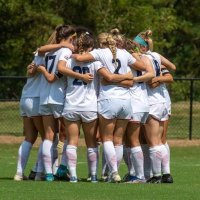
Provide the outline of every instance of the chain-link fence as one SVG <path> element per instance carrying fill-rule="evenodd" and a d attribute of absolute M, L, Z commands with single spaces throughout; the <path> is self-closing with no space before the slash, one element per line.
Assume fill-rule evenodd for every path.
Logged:
<path fill-rule="evenodd" d="M 172 101 L 172 114 L 170 120 L 168 132 L 168 138 L 190 138 L 188 139 L 196 138 L 200 138 L 200 79 L 187 79 L 175 78 L 174 83 L 168 86 L 169 91 Z M 3 76 L 5 77 L 0 77 L 1 84 L 0 85 L 1 90 L 0 97 L 0 135 L 6 134 L 15 135 L 22 135 L 23 125 L 22 120 L 19 114 L 19 101 L 21 93 L 22 88 L 26 81 L 26 77 L 7 77 Z"/>

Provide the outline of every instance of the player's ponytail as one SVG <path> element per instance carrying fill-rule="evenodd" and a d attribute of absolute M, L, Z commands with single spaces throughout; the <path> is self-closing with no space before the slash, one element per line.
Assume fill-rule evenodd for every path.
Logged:
<path fill-rule="evenodd" d="M 153 51 L 153 42 L 151 38 L 152 34 L 152 31 L 149 29 L 143 32 L 140 32 L 134 39 L 134 41 L 143 46 L 148 46 L 149 50 Z"/>
<path fill-rule="evenodd" d="M 71 36 L 74 37 L 72 36 L 76 37 L 76 32 L 74 28 L 75 27 L 73 27 L 69 25 L 60 25 L 56 27 L 56 43 L 60 43 L 62 41 L 60 40 L 67 39 L 69 39 L 67 38 Z"/>

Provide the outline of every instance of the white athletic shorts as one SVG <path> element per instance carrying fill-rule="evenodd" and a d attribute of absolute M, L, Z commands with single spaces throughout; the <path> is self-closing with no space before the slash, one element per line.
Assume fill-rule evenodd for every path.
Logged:
<path fill-rule="evenodd" d="M 165 103 L 160 103 L 158 104 L 150 105 L 150 110 L 149 115 L 150 115 L 154 118 L 160 121 L 164 121 L 168 120 L 169 116 L 168 115 L 168 110 Z"/>
<path fill-rule="evenodd" d="M 145 124 L 149 115 L 149 112 L 140 112 L 136 113 L 132 113 L 130 122 L 138 122 L 144 124 Z"/>
<path fill-rule="evenodd" d="M 62 117 L 62 113 L 63 111 L 64 105 L 52 104 L 47 104 L 43 105 L 40 105 L 39 108 L 39 113 L 42 115 L 52 115 L 55 117 L 53 118 L 58 118 Z"/>
<path fill-rule="evenodd" d="M 107 99 L 98 101 L 98 113 L 104 117 L 104 118 L 109 119 L 115 119 L 113 118 L 122 119 L 131 119 L 131 109 L 132 111 L 131 103 L 130 99 L 126 100 L 127 99 L 116 99 L 112 98 L 114 99 Z"/>
<path fill-rule="evenodd" d="M 40 101 L 39 97 L 29 97 L 25 98 L 21 98 L 20 101 L 20 115 L 23 116 L 31 117 L 36 116 L 40 116 L 39 111 L 39 105 Z"/>
<path fill-rule="evenodd" d="M 62 115 L 64 118 L 70 121 L 81 121 L 85 123 L 89 123 L 97 119 L 98 117 L 98 116 L 97 112 L 87 111 L 64 111 Z"/>

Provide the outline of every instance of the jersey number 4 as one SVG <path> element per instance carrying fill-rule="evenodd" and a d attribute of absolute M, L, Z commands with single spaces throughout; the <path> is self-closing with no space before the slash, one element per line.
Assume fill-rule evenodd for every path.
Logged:
<path fill-rule="evenodd" d="M 88 67 L 86 67 L 74 66 L 73 69 L 74 72 L 77 72 L 81 74 L 85 74 L 90 72 Z M 73 84 L 73 85 L 80 86 L 84 84 L 85 85 L 87 85 L 87 83 L 83 81 L 78 79 L 74 79 Z"/>

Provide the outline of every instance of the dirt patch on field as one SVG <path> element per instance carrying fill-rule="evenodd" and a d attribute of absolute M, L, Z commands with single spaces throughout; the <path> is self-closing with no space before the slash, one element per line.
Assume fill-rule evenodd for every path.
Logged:
<path fill-rule="evenodd" d="M 168 142 L 169 145 L 172 146 L 200 146 L 200 139 L 189 140 L 187 139 L 169 139 Z M 20 144 L 24 139 L 24 137 L 10 136 L 4 135 L 0 135 L 0 144 Z M 83 140 L 82 137 L 79 141 L 79 146 L 84 146 L 85 144 L 84 138 Z M 42 139 L 38 138 L 35 143 L 34 146 L 38 147 L 41 142 L 41 140 Z"/>

